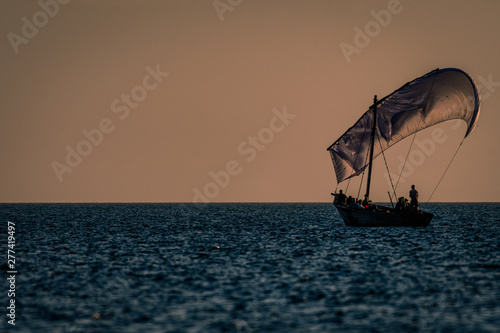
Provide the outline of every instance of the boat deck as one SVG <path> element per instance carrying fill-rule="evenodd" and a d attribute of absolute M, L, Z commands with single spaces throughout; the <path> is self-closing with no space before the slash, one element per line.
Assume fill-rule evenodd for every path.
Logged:
<path fill-rule="evenodd" d="M 434 215 L 430 213 L 422 211 L 396 211 L 390 207 L 378 206 L 378 209 L 362 208 L 356 208 L 334 204 L 342 218 L 346 226 L 373 227 L 395 226 L 396 227 L 427 227 Z"/>

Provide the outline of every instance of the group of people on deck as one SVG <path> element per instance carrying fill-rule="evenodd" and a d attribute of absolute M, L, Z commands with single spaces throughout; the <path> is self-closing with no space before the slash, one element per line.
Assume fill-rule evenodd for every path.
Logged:
<path fill-rule="evenodd" d="M 348 197 L 340 190 L 338 194 L 334 194 L 335 198 L 334 203 L 341 205 L 346 206 L 353 208 L 360 208 L 364 209 L 369 208 L 376 208 L 376 206 L 372 205 L 367 195 L 365 195 L 364 200 L 358 199 L 356 199 L 351 196 Z"/>
<path fill-rule="evenodd" d="M 332 193 L 335 197 L 334 203 L 340 205 L 347 206 L 351 208 L 370 209 L 377 209 L 376 205 L 372 205 L 367 195 L 366 194 L 364 200 L 352 198 L 351 196 L 348 197 L 340 190 L 338 194 L 334 194 Z M 415 188 L 415 185 L 412 185 L 409 192 L 410 200 L 409 204 L 407 199 L 403 197 L 399 198 L 395 208 L 396 211 L 407 211 L 405 210 L 414 211 L 418 211 L 418 205 L 419 207 L 418 198 L 418 192 Z"/>
<path fill-rule="evenodd" d="M 418 192 L 415 188 L 415 185 L 412 185 L 409 194 L 410 198 L 410 202 L 408 204 L 408 199 L 401 197 L 399 198 L 395 208 L 396 211 L 403 211 L 407 210 L 414 211 L 418 211 L 418 205 L 419 207 L 418 198 Z"/>

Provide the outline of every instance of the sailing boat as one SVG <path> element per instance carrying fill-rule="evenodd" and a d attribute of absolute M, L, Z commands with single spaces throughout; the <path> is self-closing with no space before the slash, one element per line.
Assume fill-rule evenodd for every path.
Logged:
<path fill-rule="evenodd" d="M 373 160 L 396 143 L 422 130 L 442 122 L 454 119 L 462 119 L 468 124 L 464 139 L 472 132 L 476 125 L 480 111 L 480 100 L 477 87 L 472 77 L 458 68 L 446 68 L 436 69 L 404 85 L 389 95 L 379 99 L 375 96 L 373 103 L 358 121 L 327 149 L 331 156 L 338 184 L 353 177 L 361 175 L 368 166 L 366 193 L 365 198 L 369 199 Z M 371 205 L 363 208 L 336 200 L 334 204 L 346 226 L 394 226 L 427 227 L 433 217 L 433 213 L 421 211 L 418 206 L 411 209 L 403 209 Z"/>

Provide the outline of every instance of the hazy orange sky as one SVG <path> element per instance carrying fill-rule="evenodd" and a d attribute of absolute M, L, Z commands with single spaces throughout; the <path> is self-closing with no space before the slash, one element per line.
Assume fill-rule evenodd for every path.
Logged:
<path fill-rule="evenodd" d="M 457 67 L 469 73 L 481 88 L 482 102 L 478 126 L 467 139 L 432 199 L 436 201 L 498 201 L 500 122 L 500 43 L 500 1 L 482 1 L 360 1 L 232 0 L 208 1 L 112 0 L 52 0 L 30 1 L 1 1 L 1 75 L 0 150 L 3 156 L 0 168 L 0 202 L 191 202 L 195 200 L 217 202 L 249 201 L 254 202 L 328 202 L 337 183 L 327 148 L 365 112 L 376 93 L 381 98 L 411 80 L 436 68 Z M 425 203 L 465 133 L 465 123 L 448 122 L 417 134 L 420 145 L 397 190 L 406 195 L 413 182 Z M 383 158 L 374 163 L 372 200 L 388 201 Z M 389 150 L 386 156 L 392 173 L 396 174 L 409 145 L 408 139 Z M 357 193 L 358 183 L 353 180 L 348 191 Z"/>

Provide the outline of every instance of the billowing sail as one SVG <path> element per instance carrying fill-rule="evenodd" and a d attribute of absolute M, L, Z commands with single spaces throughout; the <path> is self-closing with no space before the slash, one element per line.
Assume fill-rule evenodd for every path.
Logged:
<path fill-rule="evenodd" d="M 377 110 L 377 123 L 374 148 L 374 157 L 401 140 L 419 131 L 444 121 L 455 119 L 463 119 L 467 124 L 466 138 L 476 125 L 480 109 L 480 100 L 476 84 L 468 74 L 456 68 L 448 68 L 435 70 L 406 84 L 391 94 L 378 101 Z M 334 143 L 328 148 L 333 162 L 338 183 L 363 172 L 368 163 L 368 158 L 374 113 L 371 107 L 357 122 Z"/>

